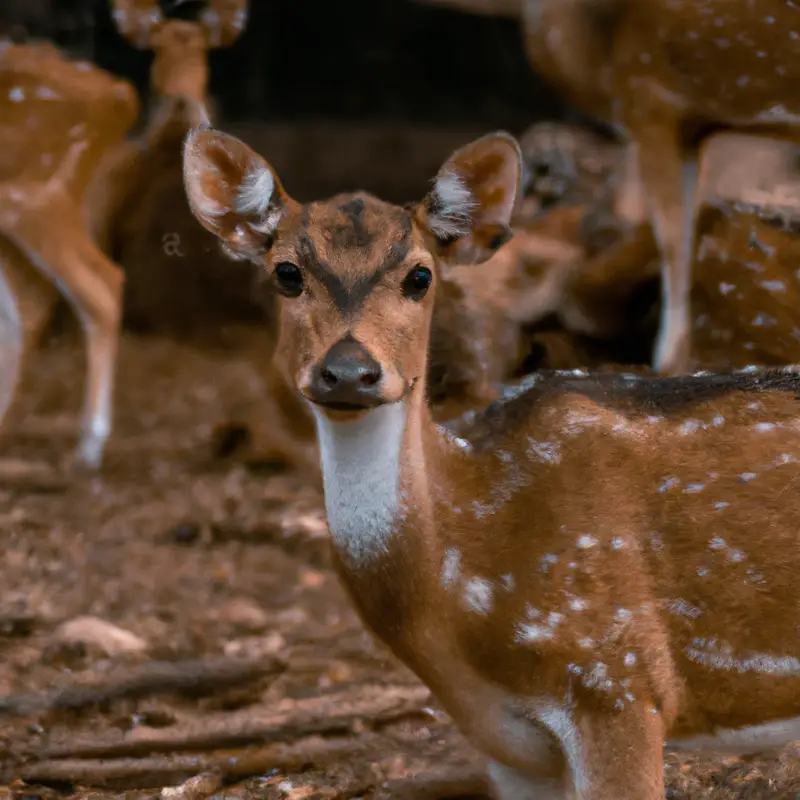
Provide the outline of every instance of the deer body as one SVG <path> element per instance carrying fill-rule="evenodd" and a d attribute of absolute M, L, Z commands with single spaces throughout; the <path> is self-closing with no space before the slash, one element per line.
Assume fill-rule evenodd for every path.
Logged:
<path fill-rule="evenodd" d="M 590 800 L 660 800 L 663 796 L 662 749 L 672 738 L 697 747 L 717 740 L 747 750 L 789 742 L 800 730 L 800 551 L 791 494 L 800 472 L 800 432 L 796 412 L 800 377 L 791 372 L 657 379 L 610 375 L 535 381 L 515 398 L 489 407 L 464 440 L 434 423 L 428 406 L 426 379 L 435 283 L 442 263 L 481 263 L 504 244 L 519 190 L 521 169 L 520 149 L 506 133 L 486 136 L 451 155 L 422 203 L 400 208 L 360 192 L 302 206 L 289 197 L 269 164 L 235 138 L 205 128 L 188 136 L 183 167 L 190 205 L 200 222 L 232 248 L 266 266 L 280 299 L 277 365 L 312 410 L 318 433 L 326 505 L 337 569 L 364 621 L 432 690 L 463 731 L 490 759 L 489 773 L 498 800 L 545 797 Z"/>
<path fill-rule="evenodd" d="M 78 459 L 88 467 L 99 467 L 111 427 L 112 393 L 123 279 L 122 271 L 99 251 L 90 237 L 81 206 L 91 177 L 105 153 L 122 139 L 134 121 L 138 107 L 134 87 L 87 63 L 70 61 L 50 44 L 37 46 L 11 45 L 0 51 L 0 83 L 3 106 L 0 129 L 3 146 L 0 158 L 0 258 L 23 325 L 22 356 L 32 348 L 60 293 L 71 303 L 85 332 L 88 355 L 84 413 Z M 16 387 L 16 377 L 7 376 L 13 384 L 8 400 Z"/>

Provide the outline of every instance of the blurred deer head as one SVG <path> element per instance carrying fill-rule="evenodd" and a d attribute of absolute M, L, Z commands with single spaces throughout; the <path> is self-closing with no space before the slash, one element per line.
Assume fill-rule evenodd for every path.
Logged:
<path fill-rule="evenodd" d="M 247 23 L 247 0 L 214 0 L 204 3 L 193 19 L 166 18 L 157 0 L 113 0 L 113 18 L 120 33 L 136 48 L 153 50 L 155 59 L 151 72 L 152 87 L 157 96 L 187 96 L 199 101 L 204 101 L 208 82 L 207 50 L 233 45 Z M 188 4 L 197 5 L 190 0 L 178 0 L 170 5 L 175 11 Z"/>

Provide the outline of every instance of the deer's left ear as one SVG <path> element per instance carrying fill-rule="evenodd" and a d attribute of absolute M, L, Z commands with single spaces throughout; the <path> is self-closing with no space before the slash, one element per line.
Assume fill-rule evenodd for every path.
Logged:
<path fill-rule="evenodd" d="M 420 221 L 436 237 L 440 257 L 448 264 L 476 264 L 487 260 L 512 236 L 510 222 L 519 196 L 522 172 L 522 158 L 518 142 L 507 133 L 497 132 L 483 137 L 456 151 L 440 169 L 432 188 L 418 209 Z"/>

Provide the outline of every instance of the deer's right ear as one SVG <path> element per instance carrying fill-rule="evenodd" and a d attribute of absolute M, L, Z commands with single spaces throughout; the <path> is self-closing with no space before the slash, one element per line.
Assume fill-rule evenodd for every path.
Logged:
<path fill-rule="evenodd" d="M 276 174 L 266 161 L 238 138 L 209 128 L 190 131 L 185 141 L 183 156 L 183 170 L 185 189 L 190 207 L 194 215 L 205 228 L 220 238 L 230 254 L 236 257 L 254 260 L 264 256 L 270 247 L 281 218 L 295 203 L 285 192 Z"/>

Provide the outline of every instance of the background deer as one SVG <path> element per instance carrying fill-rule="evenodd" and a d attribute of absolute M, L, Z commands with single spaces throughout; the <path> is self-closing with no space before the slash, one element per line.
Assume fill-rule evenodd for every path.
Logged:
<path fill-rule="evenodd" d="M 93 184 L 90 197 L 94 236 L 103 250 L 126 270 L 125 325 L 139 331 L 160 331 L 182 337 L 196 336 L 216 340 L 224 323 L 266 322 L 271 299 L 253 283 L 253 269 L 246 261 L 232 266 L 216 241 L 193 218 L 186 203 L 181 174 L 181 146 L 187 132 L 214 115 L 208 95 L 209 50 L 232 46 L 247 25 L 247 0 L 178 4 L 174 13 L 184 13 L 185 18 L 165 18 L 157 1 L 113 0 L 113 18 L 118 29 L 134 47 L 152 50 L 150 107 L 141 136 L 120 145 L 108 157 Z"/>
<path fill-rule="evenodd" d="M 756 751 L 800 737 L 799 537 L 787 493 L 798 478 L 797 379 L 793 372 L 637 380 L 619 376 L 561 379 L 541 383 L 488 411 L 470 441 L 454 437 L 432 422 L 425 397 L 427 356 L 436 284 L 442 262 L 483 262 L 505 241 L 521 181 L 519 145 L 508 134 L 490 134 L 457 151 L 444 163 L 424 201 L 400 208 L 359 192 L 305 205 L 293 201 L 268 163 L 235 137 L 204 129 L 188 137 L 184 160 L 188 198 L 201 223 L 245 256 L 262 259 L 281 296 L 278 363 L 313 411 L 319 436 L 327 513 L 337 567 L 363 620 L 428 684 L 464 732 L 490 759 L 489 771 L 497 798 L 577 797 L 586 800 L 659 800 L 663 797 L 662 752 L 665 743 L 689 747 L 719 745 Z"/>
<path fill-rule="evenodd" d="M 99 468 L 111 426 L 112 391 L 124 275 L 92 242 L 82 211 L 84 192 L 105 151 L 122 139 L 135 120 L 138 105 L 134 87 L 87 63 L 67 60 L 51 45 L 6 45 L 0 51 L 0 262 L 11 296 L 4 299 L 9 327 L 21 326 L 21 333 L 8 340 L 8 349 L 21 348 L 18 367 L 34 346 L 57 301 L 60 291 L 73 307 L 85 332 L 88 355 L 85 401 L 78 460 L 88 467 Z M 15 392 L 19 371 L 8 363 L 0 412 L 5 414 Z"/>
<path fill-rule="evenodd" d="M 632 224 L 650 216 L 662 257 L 662 316 L 653 362 L 658 372 L 684 372 L 690 368 L 692 315 L 690 305 L 697 180 L 695 148 L 702 135 L 715 128 L 796 128 L 800 108 L 796 99 L 797 57 L 800 53 L 800 9 L 793 1 L 767 0 L 757 3 L 721 0 L 700 4 L 622 0 L 524 0 L 503 5 L 497 13 L 521 18 L 531 66 L 557 86 L 576 107 L 612 125 L 629 143 L 626 172 L 615 210 Z M 490 14 L 494 4 L 467 0 L 425 0 L 475 11 L 480 4 Z"/>

